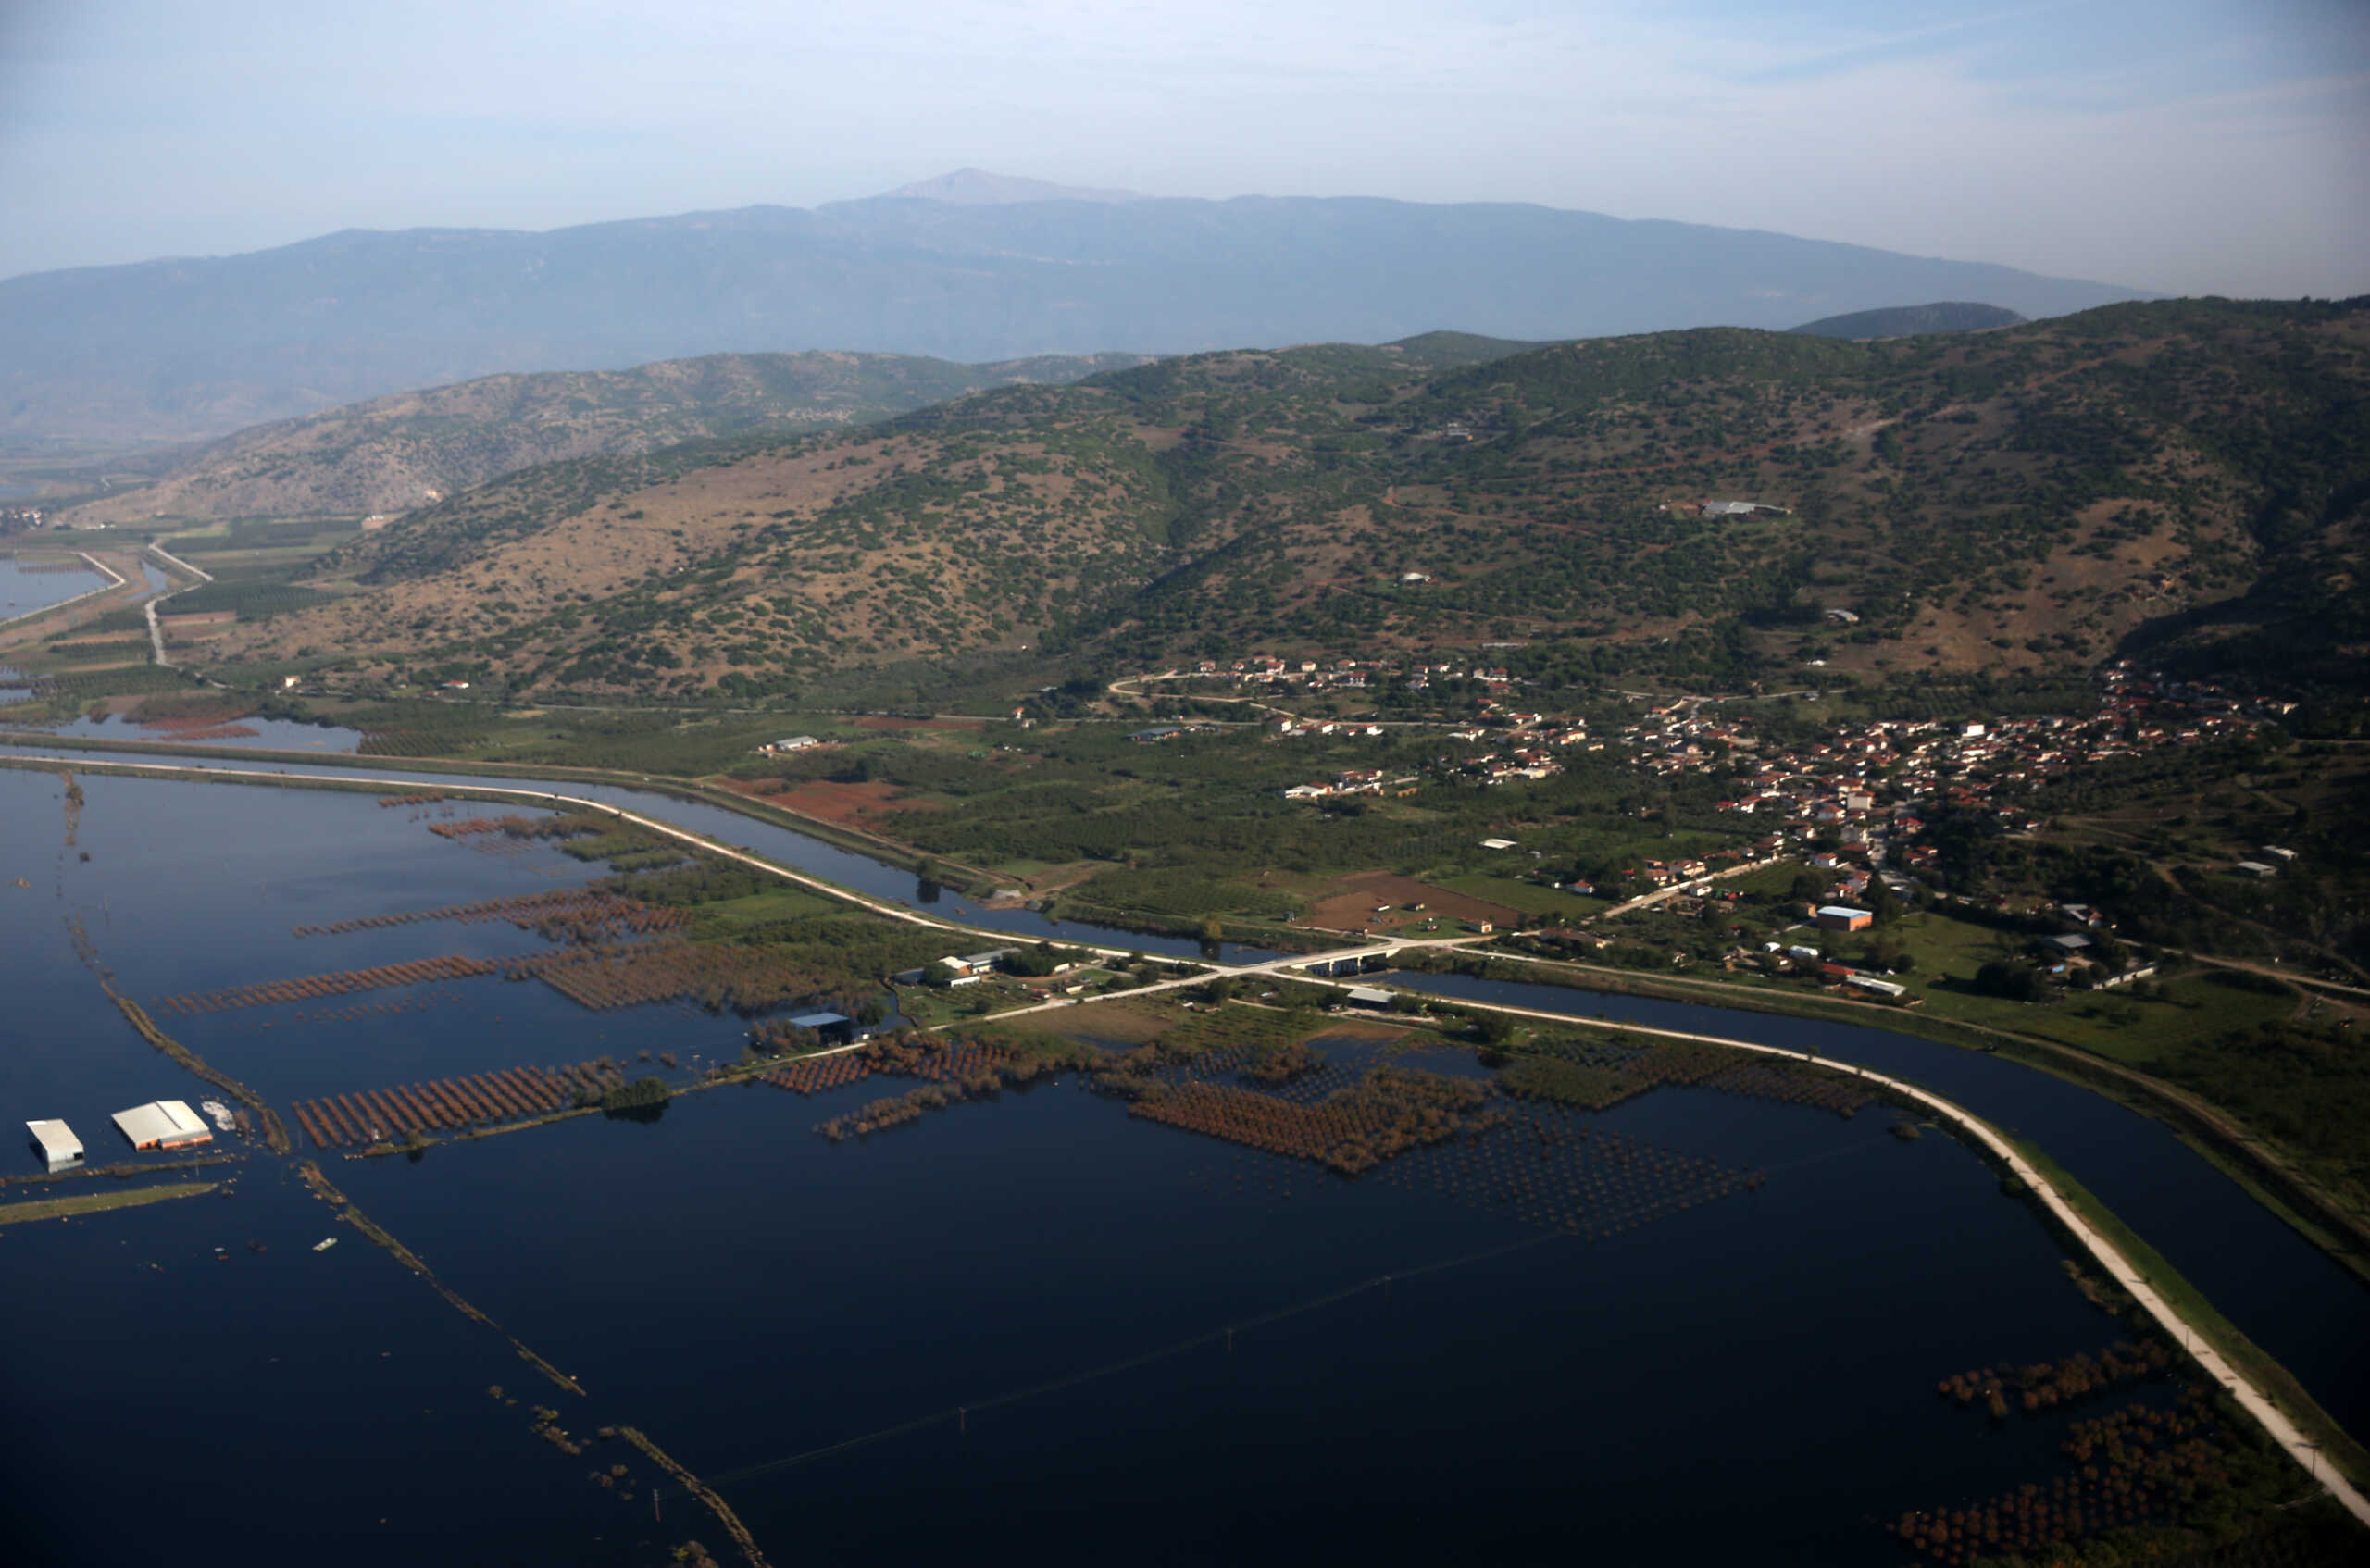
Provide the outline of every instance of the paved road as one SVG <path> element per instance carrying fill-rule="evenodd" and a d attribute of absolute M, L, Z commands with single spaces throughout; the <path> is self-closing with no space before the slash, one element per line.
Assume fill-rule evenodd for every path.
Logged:
<path fill-rule="evenodd" d="M 166 653 L 164 636 L 157 616 L 157 606 L 185 589 L 172 588 L 151 597 L 143 604 L 144 620 L 149 633 L 155 664 L 167 668 L 176 667 Z M 150 543 L 149 551 L 164 562 L 191 575 L 204 584 L 215 581 L 212 576 L 173 556 L 159 545 Z"/>
<path fill-rule="evenodd" d="M 1613 906 L 1603 913 L 1608 918 L 1644 908 L 1685 893 L 1704 883 L 1746 874 L 1778 864 L 1780 857 L 1770 857 L 1678 880 L 1665 887 Z"/>

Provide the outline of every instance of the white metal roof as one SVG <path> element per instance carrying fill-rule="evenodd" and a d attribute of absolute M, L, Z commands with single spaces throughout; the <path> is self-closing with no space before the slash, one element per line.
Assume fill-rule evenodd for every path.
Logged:
<path fill-rule="evenodd" d="M 1390 1005 L 1392 1000 L 1392 992 L 1376 988 L 1355 987 L 1349 989 L 1348 994 L 1351 1001 L 1363 1005 Z"/>
<path fill-rule="evenodd" d="M 65 1121 L 55 1119 L 30 1120 L 26 1125 L 35 1143 L 39 1145 L 47 1158 L 53 1163 L 81 1158 L 84 1152 L 83 1146 Z"/>
<path fill-rule="evenodd" d="M 112 1120 L 135 1147 L 155 1143 L 167 1143 L 210 1138 L 209 1129 L 183 1101 L 159 1101 L 115 1114 Z"/>

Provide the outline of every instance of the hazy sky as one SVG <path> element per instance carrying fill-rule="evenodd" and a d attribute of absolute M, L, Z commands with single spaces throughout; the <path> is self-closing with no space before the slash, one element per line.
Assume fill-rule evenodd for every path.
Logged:
<path fill-rule="evenodd" d="M 2290 296 L 2370 293 L 2370 0 L 2077 0 L 1985 6 L 1912 0 L 1619 5 L 1442 0 L 913 0 L 897 6 L 667 0 L 388 0 L 368 6 L 240 0 L 0 0 L 0 272 L 258 248 L 346 227 L 530 227 L 771 202 L 803 205 L 862 196 L 961 166 L 1168 195 L 1300 194 L 1510 201 L 1770 230 L 2177 292 Z"/>

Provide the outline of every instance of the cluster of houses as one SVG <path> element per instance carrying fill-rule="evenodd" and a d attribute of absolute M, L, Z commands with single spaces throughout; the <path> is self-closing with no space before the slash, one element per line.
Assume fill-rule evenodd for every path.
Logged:
<path fill-rule="evenodd" d="M 1192 678 L 1237 684 L 1274 685 L 1311 690 L 1364 690 L 1369 683 L 1370 666 L 1355 659 L 1319 660 L 1304 658 L 1287 659 L 1266 654 L 1254 654 L 1222 665 L 1212 658 L 1201 660 L 1189 673 Z"/>
<path fill-rule="evenodd" d="M 892 977 L 893 983 L 904 985 L 932 984 L 944 987 L 962 987 L 976 984 L 999 972 L 1017 950 L 1011 948 L 1000 948 L 967 955 L 954 955 L 942 958 L 929 965 L 902 972 Z"/>
<path fill-rule="evenodd" d="M 1288 800 L 1304 800 L 1353 795 L 1410 795 L 1421 781 L 1416 775 L 1388 778 L 1382 769 L 1346 769 L 1339 771 L 1330 781 L 1304 783 L 1286 788 L 1281 793 Z"/>
<path fill-rule="evenodd" d="M 1391 679 L 1392 671 L 1372 661 L 1345 658 L 1327 660 L 1254 654 L 1225 663 L 1204 658 L 1183 675 L 1193 679 L 1240 685 L 1262 685 L 1306 691 L 1362 691 Z M 1402 678 L 1405 691 L 1427 691 L 1436 682 L 1472 681 L 1489 690 L 1501 691 L 1516 685 L 1516 678 L 1507 668 L 1445 661 L 1416 663 L 1406 668 Z M 1403 580 L 1429 580 L 1426 574 L 1413 573 Z"/>
<path fill-rule="evenodd" d="M 1268 734 L 1281 738 L 1310 736 L 1323 737 L 1348 736 L 1378 739 L 1386 733 L 1380 724 L 1341 721 L 1277 718 L 1267 722 L 1265 727 Z"/>
<path fill-rule="evenodd" d="M 1836 829 L 1851 853 L 1871 825 L 1889 821 L 1894 838 L 1913 837 L 1923 828 L 1916 814 L 1936 804 L 1990 811 L 2012 831 L 2039 827 L 2012 797 L 2088 765 L 2168 746 L 2201 744 L 2249 734 L 2262 720 L 2214 688 L 2149 681 L 2119 669 L 2108 672 L 2102 706 L 2088 717 L 2057 716 L 1959 722 L 1878 720 L 1837 725 L 1817 740 L 1792 749 L 1764 745 L 1745 720 L 1690 703 L 1656 710 L 1621 732 L 1648 769 L 1662 773 L 1729 771 L 1744 787 L 1719 809 Z M 1915 850 L 1903 859 L 1913 868 L 1922 861 Z"/>

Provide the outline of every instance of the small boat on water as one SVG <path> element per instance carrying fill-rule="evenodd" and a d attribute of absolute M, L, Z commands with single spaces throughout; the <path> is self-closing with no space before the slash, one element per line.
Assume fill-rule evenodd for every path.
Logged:
<path fill-rule="evenodd" d="M 312 1250 L 317 1252 L 321 1252 L 334 1247 L 337 1243 L 338 1238 L 333 1237 L 322 1240 L 315 1245 Z"/>
<path fill-rule="evenodd" d="M 213 1122 L 218 1130 L 227 1133 L 233 1130 L 234 1124 L 232 1114 L 229 1108 L 221 1102 L 214 1100 L 201 1101 L 199 1109 Z"/>

